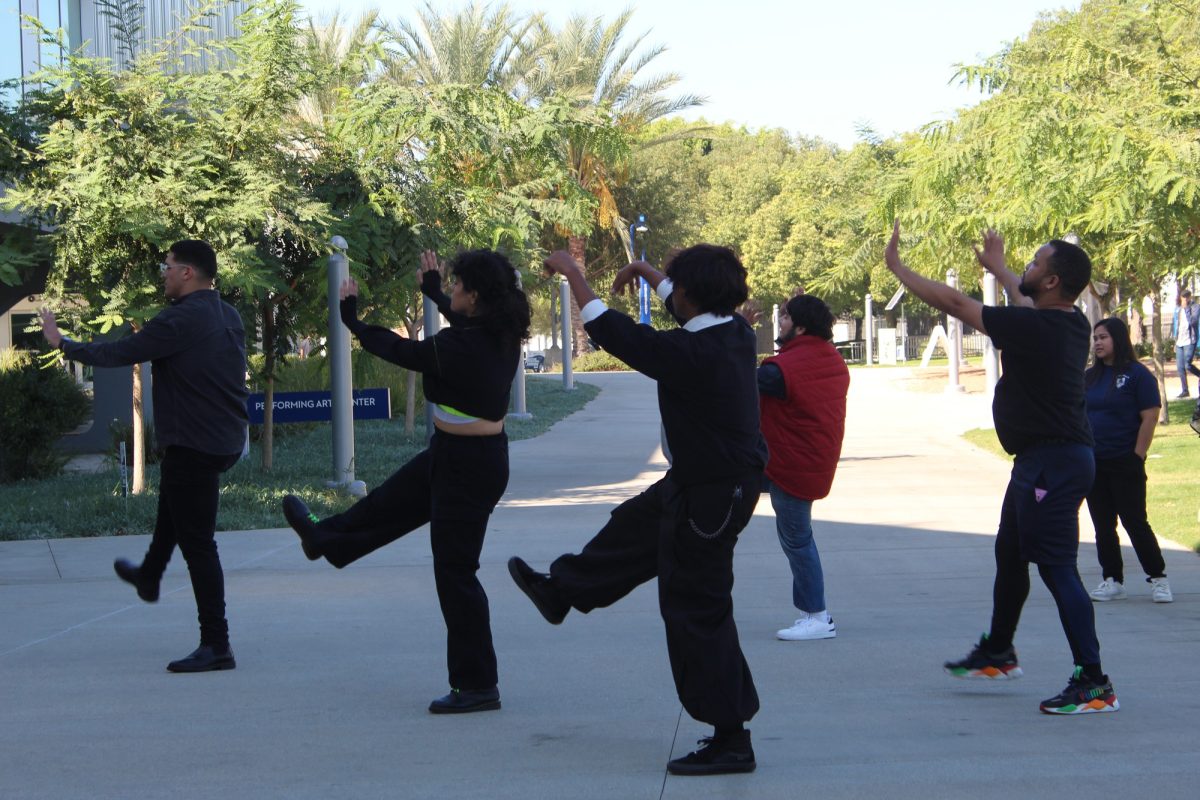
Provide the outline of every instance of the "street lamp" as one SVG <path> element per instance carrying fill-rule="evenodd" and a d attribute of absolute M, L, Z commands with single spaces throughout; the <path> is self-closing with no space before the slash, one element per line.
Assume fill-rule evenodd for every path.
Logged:
<path fill-rule="evenodd" d="M 638 295 L 639 301 L 639 323 L 649 324 L 651 320 L 650 313 L 650 288 L 648 283 L 644 278 L 640 278 Z M 630 253 L 631 261 L 636 259 L 636 233 L 645 233 L 649 231 L 644 214 L 639 214 L 635 223 L 630 224 L 629 228 L 630 240 Z M 645 252 L 643 244 L 641 259 L 645 261 Z"/>

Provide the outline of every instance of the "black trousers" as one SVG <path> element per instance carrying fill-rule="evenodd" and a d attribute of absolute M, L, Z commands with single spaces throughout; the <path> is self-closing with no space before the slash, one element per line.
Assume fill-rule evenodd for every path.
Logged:
<path fill-rule="evenodd" d="M 215 539 L 215 527 L 219 501 L 220 474 L 235 464 L 241 454 L 215 455 L 180 446 L 168 446 L 160 463 L 159 499 L 155 529 L 141 568 L 142 576 L 159 582 L 177 544 L 187 564 L 197 607 L 201 643 L 219 649 L 227 648 L 229 641 L 225 608 L 223 574 Z"/>
<path fill-rule="evenodd" d="M 1096 477 L 1092 489 L 1087 496 L 1087 505 L 1096 533 L 1097 555 L 1104 577 L 1124 583 L 1123 564 L 1120 544 L 1116 528 L 1118 518 L 1129 536 L 1140 564 L 1149 578 L 1165 577 L 1165 563 L 1158 543 L 1147 517 L 1145 463 L 1134 452 L 1122 457 L 1096 460 Z"/>
<path fill-rule="evenodd" d="M 447 658 L 450 687 L 467 690 L 492 688 L 499 682 L 486 593 L 476 577 L 488 519 L 506 488 L 509 476 L 507 435 L 503 433 L 493 436 L 457 436 L 436 431 L 427 450 L 423 451 L 347 511 L 323 520 L 318 527 L 329 536 L 320 542 L 326 559 L 339 569 L 428 523 L 437 593 L 447 632 Z"/>
<path fill-rule="evenodd" d="M 567 554 L 555 560 L 549 569 L 557 590 L 573 607 L 585 613 L 613 604 L 641 584 L 658 577 L 659 602 L 673 676 L 681 704 L 694 719 L 719 727 L 735 727 L 752 718 L 760 706 L 750 671 L 742 652 L 733 615 L 733 555 L 738 535 L 750 519 L 760 493 L 761 474 L 755 473 L 737 480 L 683 487 L 666 477 L 613 510 L 610 520 L 578 554 Z"/>

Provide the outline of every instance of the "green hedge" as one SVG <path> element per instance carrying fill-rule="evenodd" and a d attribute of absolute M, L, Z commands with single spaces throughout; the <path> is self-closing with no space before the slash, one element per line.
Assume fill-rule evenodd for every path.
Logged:
<path fill-rule="evenodd" d="M 572 371 L 581 372 L 630 371 L 630 367 L 606 351 L 594 351 L 579 355 L 572 362 Z"/>
<path fill-rule="evenodd" d="M 90 417 L 90 401 L 85 392 L 69 374 L 55 366 L 41 367 L 30 353 L 9 349 L 0 352 L 0 482 L 49 477 L 58 474 L 67 459 L 54 449 L 55 442 L 63 435 L 75 429 Z"/>

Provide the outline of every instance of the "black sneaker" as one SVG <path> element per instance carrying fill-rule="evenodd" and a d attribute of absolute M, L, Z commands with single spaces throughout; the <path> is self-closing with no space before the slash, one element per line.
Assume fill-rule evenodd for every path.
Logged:
<path fill-rule="evenodd" d="M 993 653 L 986 649 L 987 635 L 984 634 L 978 643 L 963 660 L 944 662 L 944 670 L 952 676 L 965 679 L 1001 680 L 1019 678 L 1024 674 L 1019 666 L 1015 650 L 1012 646 L 999 653 Z"/>
<path fill-rule="evenodd" d="M 517 586 L 526 594 L 546 620 L 552 624 L 557 625 L 562 623 L 570 609 L 570 605 L 559 597 L 550 583 L 551 579 L 549 575 L 535 571 L 519 557 L 511 557 L 508 562 L 509 572 Z"/>
<path fill-rule="evenodd" d="M 168 671 L 176 673 L 188 673 L 231 670 L 236 668 L 236 663 L 231 649 L 227 647 L 221 652 L 208 645 L 201 645 L 185 658 L 170 662 L 167 667 Z"/>
<path fill-rule="evenodd" d="M 282 502 L 282 508 L 286 521 L 300 537 L 303 551 L 308 560 L 317 560 L 323 556 L 318 543 L 319 533 L 317 526 L 320 520 L 299 497 L 290 494 L 285 496 Z"/>
<path fill-rule="evenodd" d="M 149 581 L 142 575 L 140 567 L 134 565 L 126 559 L 116 559 L 113 565 L 114 571 L 119 578 L 135 587 L 138 597 L 148 603 L 153 603 L 158 601 L 160 594 L 160 585 L 158 581 Z"/>
<path fill-rule="evenodd" d="M 490 689 L 478 690 L 466 690 L 452 689 L 450 693 L 431 702 L 428 710 L 434 714 L 443 714 L 466 713 L 501 709 L 501 704 L 498 689 L 494 687 Z"/>
<path fill-rule="evenodd" d="M 1060 694 L 1041 702 L 1040 709 L 1043 713 L 1065 715 L 1110 712 L 1119 711 L 1119 703 L 1111 682 L 1107 676 L 1103 676 L 1103 682 L 1095 682 L 1084 674 L 1081 667 L 1076 666 L 1066 687 Z"/>
<path fill-rule="evenodd" d="M 753 772 L 757 766 L 750 740 L 750 730 L 743 730 L 733 735 L 720 738 L 716 737 L 706 737 L 697 742 L 703 747 L 680 758 L 672 760 L 667 765 L 668 772 L 677 775 L 708 775 Z"/>

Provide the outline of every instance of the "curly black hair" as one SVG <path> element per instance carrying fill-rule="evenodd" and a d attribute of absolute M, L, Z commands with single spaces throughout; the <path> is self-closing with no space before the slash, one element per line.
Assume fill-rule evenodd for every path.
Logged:
<path fill-rule="evenodd" d="M 711 313 L 723 316 L 731 315 L 748 298 L 747 271 L 733 251 L 728 248 L 710 244 L 697 244 L 676 253 L 666 268 L 666 274 L 673 284 L 683 289 L 689 299 L 701 313 Z"/>
<path fill-rule="evenodd" d="M 449 272 L 462 281 L 464 290 L 476 292 L 480 311 L 478 321 L 483 327 L 509 343 L 518 342 L 528 339 L 531 320 L 531 310 L 526 296 L 520 287 L 516 270 L 505 256 L 492 250 L 478 249 L 460 252 L 449 264 Z"/>

